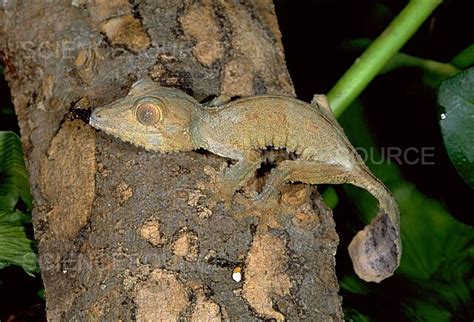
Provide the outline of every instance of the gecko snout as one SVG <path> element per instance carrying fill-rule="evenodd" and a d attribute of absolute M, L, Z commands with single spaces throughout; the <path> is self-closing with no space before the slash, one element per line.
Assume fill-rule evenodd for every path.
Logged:
<path fill-rule="evenodd" d="M 99 109 L 94 110 L 91 114 L 91 118 L 98 119 L 102 118 L 102 114 L 97 110 Z"/>
<path fill-rule="evenodd" d="M 96 108 L 90 115 L 89 120 L 89 124 L 95 127 L 98 125 L 101 120 L 103 115 L 100 111 L 100 108 Z"/>

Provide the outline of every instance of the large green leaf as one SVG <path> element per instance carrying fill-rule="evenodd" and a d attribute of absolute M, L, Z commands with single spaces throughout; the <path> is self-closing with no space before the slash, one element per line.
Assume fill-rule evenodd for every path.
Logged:
<path fill-rule="evenodd" d="M 20 265 L 30 276 L 34 273 L 39 272 L 38 259 L 36 254 L 35 243 L 28 235 L 28 231 L 31 226 L 31 219 L 30 215 L 17 210 L 16 207 L 21 199 L 29 210 L 32 204 L 29 189 L 27 173 L 24 163 L 20 140 L 14 132 L 2 132 L 0 134 L 0 269 L 10 265 Z"/>
<path fill-rule="evenodd" d="M 17 265 L 22 267 L 29 275 L 39 272 L 39 268 L 34 241 L 28 238 L 27 229 L 27 225 L 31 223 L 30 216 L 19 211 L 7 210 L 0 210 L 0 269 L 10 265 Z"/>
<path fill-rule="evenodd" d="M 0 131 L 0 210 L 14 210 L 20 198 L 24 202 L 28 210 L 30 210 L 32 206 L 31 196 L 29 190 L 28 175 L 24 163 L 23 154 L 20 139 L 14 132 Z"/>
<path fill-rule="evenodd" d="M 396 165 L 378 162 L 370 164 L 370 160 L 380 160 L 380 155 L 377 155 L 373 141 L 363 119 L 360 105 L 354 104 L 343 116 L 341 122 L 354 145 L 372 153 L 367 163 L 373 172 L 386 183 L 393 193 L 399 204 L 401 213 L 401 231 L 403 250 L 401 265 L 392 279 L 401 279 L 399 283 L 392 283 L 388 280 L 380 285 L 368 284 L 346 276 L 341 283 L 341 288 L 363 297 L 374 296 L 383 296 L 383 294 L 400 294 L 400 282 L 410 286 L 399 300 L 406 316 L 412 320 L 443 321 L 449 320 L 457 311 L 467 311 L 470 306 L 474 282 L 473 276 L 474 250 L 474 229 L 455 220 L 437 200 L 430 199 L 409 182 L 405 181 Z M 369 222 L 377 210 L 376 202 L 370 195 L 357 188 L 347 187 L 348 194 L 360 211 L 365 222 Z M 364 285 L 369 289 L 364 291 Z"/>
<path fill-rule="evenodd" d="M 440 125 L 447 152 L 452 162 L 460 174 L 469 185 L 474 188 L 474 66 L 444 81 L 439 88 L 438 93 L 438 103 L 440 107 Z"/>

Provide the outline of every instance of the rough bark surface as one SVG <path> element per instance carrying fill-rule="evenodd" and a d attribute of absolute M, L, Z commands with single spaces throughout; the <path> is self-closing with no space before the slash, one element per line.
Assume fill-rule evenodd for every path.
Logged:
<path fill-rule="evenodd" d="M 271 318 L 297 320 L 340 320 L 342 315 L 334 258 L 338 241 L 330 211 L 315 190 L 309 196 L 307 187 L 294 185 L 283 192 L 282 202 L 296 210 L 293 214 L 265 221 L 266 229 L 262 229 L 262 219 L 250 216 L 239 219 L 220 208 L 206 209 L 206 197 L 196 183 L 208 180 L 203 170 L 205 166 L 219 167 L 223 160 L 213 155 L 195 152 L 172 154 L 150 153 L 92 130 L 78 115 L 123 96 L 134 81 L 147 76 L 163 85 L 181 88 L 200 100 L 212 95 L 224 94 L 236 96 L 270 93 L 295 95 L 285 65 L 281 38 L 272 2 L 268 0 L 224 1 L 186 1 L 70 0 L 66 1 L 4 1 L 1 55 L 19 120 L 34 202 L 33 220 L 46 296 L 48 318 L 53 321 L 81 319 L 124 320 L 258 320 Z M 232 272 L 243 271 L 242 282 L 232 280 Z"/>

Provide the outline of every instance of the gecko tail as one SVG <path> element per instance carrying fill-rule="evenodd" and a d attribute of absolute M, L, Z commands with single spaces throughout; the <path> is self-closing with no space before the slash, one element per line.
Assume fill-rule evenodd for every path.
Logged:
<path fill-rule="evenodd" d="M 370 282 L 379 282 L 393 275 L 394 271 L 399 267 L 402 250 L 400 234 L 400 222 L 398 205 L 390 192 L 381 181 L 374 176 L 364 165 L 353 177 L 350 183 L 366 190 L 374 196 L 379 201 L 379 211 L 376 217 L 372 220 L 370 224 L 356 234 L 349 245 L 348 249 L 356 274 L 365 281 Z"/>

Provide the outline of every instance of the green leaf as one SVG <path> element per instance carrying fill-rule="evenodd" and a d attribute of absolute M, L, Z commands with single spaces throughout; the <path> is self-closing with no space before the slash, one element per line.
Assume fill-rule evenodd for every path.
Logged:
<path fill-rule="evenodd" d="M 14 132 L 1 132 L 0 133 L 0 269 L 10 265 L 19 265 L 30 275 L 39 272 L 38 258 L 36 252 L 36 243 L 28 237 L 28 227 L 31 226 L 31 216 L 15 209 L 20 199 L 24 202 L 27 208 L 31 210 L 32 204 L 31 197 L 29 191 L 27 172 L 24 163 L 22 150 L 20 140 Z"/>
<path fill-rule="evenodd" d="M 325 203 L 329 208 L 334 209 L 337 205 L 339 201 L 339 198 L 336 191 L 333 187 L 329 186 L 323 191 L 322 196 Z"/>
<path fill-rule="evenodd" d="M 45 300 L 45 289 L 43 288 L 37 291 L 37 293 L 38 297 L 42 299 L 43 300 Z"/>
<path fill-rule="evenodd" d="M 350 322 L 369 322 L 372 320 L 368 317 L 361 313 L 356 310 L 352 309 L 345 309 L 344 312 L 344 320 Z"/>
<path fill-rule="evenodd" d="M 462 274 L 463 270 L 461 266 L 452 267 L 446 263 L 454 263 L 459 261 L 472 267 L 469 262 L 465 263 L 468 258 L 467 253 L 474 251 L 474 229 L 455 220 L 437 200 L 428 198 L 418 191 L 414 185 L 405 182 L 393 190 L 394 194 L 398 201 L 403 218 L 401 227 L 404 244 L 404 252 L 402 256 L 402 262 L 398 272 L 411 279 L 422 281 L 428 281 L 436 276 L 444 280 L 447 276 L 452 283 L 464 283 Z"/>
<path fill-rule="evenodd" d="M 28 175 L 25 167 L 20 139 L 14 132 L 0 131 L 0 210 L 14 210 L 20 198 L 25 203 L 28 210 L 31 210 L 32 206 L 31 196 L 29 190 Z"/>
<path fill-rule="evenodd" d="M 445 321 L 447 322 L 452 320 L 452 314 L 438 305 L 434 303 L 430 303 L 429 301 L 420 301 L 414 300 L 412 305 L 405 307 L 404 310 L 406 314 L 410 321 L 434 321 L 441 322 Z"/>
<path fill-rule="evenodd" d="M 368 290 L 367 285 L 365 282 L 353 275 L 349 276 L 344 276 L 340 281 L 340 287 L 355 294 L 365 294 L 369 293 L 369 288 Z"/>
<path fill-rule="evenodd" d="M 440 125 L 443 138 L 449 157 L 459 173 L 470 186 L 474 189 L 474 86 L 474 66 L 444 81 L 441 85 L 438 91 L 438 103 L 440 107 Z"/>
<path fill-rule="evenodd" d="M 10 265 L 16 265 L 20 266 L 30 275 L 39 272 L 38 258 L 36 253 L 35 242 L 28 237 L 26 225 L 31 223 L 30 216 L 19 211 L 5 210 L 0 210 L 0 269 Z"/>

